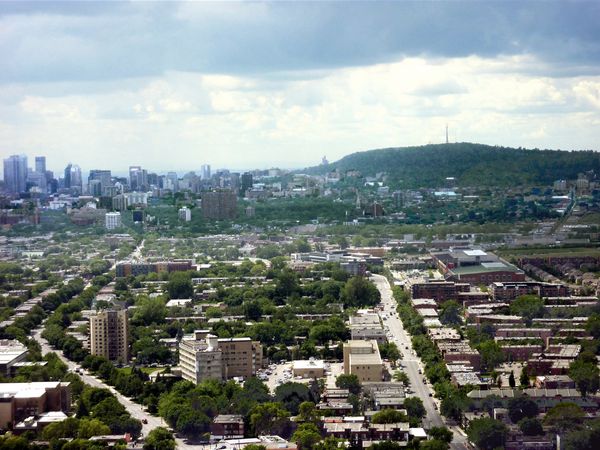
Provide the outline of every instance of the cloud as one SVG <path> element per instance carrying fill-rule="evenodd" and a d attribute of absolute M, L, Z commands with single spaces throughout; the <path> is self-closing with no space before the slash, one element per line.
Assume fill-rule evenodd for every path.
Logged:
<path fill-rule="evenodd" d="M 598 2 L 480 2 L 388 2 L 375 4 L 364 2 L 244 3 L 222 2 L 57 2 L 1 2 L 0 10 L 0 53 L 3 57 L 4 69 L 0 74 L 0 82 L 96 80 L 159 76 L 169 71 L 186 71 L 216 74 L 257 75 L 285 71 L 319 71 L 392 62 L 405 57 L 447 58 L 477 56 L 485 58 L 514 55 L 532 54 L 538 61 L 551 63 L 558 75 L 562 65 L 588 73 L 600 63 L 600 38 L 597 28 L 600 6 Z"/>
<path fill-rule="evenodd" d="M 450 139 L 529 147 L 592 148 L 597 141 L 597 125 L 600 120 L 599 103 L 600 77 L 540 77 L 527 74 L 521 66 L 535 64 L 534 57 L 519 58 L 511 57 L 486 58 L 470 57 L 441 59 L 413 58 L 363 67 L 348 67 L 307 79 L 300 77 L 275 81 L 254 75 L 212 75 L 190 72 L 168 72 L 162 76 L 134 79 L 118 90 L 118 84 L 93 92 L 88 87 L 63 95 L 51 95 L 53 83 L 36 84 L 35 94 L 15 85 L 5 95 L 13 100 L 0 106 L 0 148 L 29 154 L 46 153 L 50 167 L 60 169 L 69 161 L 75 161 L 86 169 L 108 167 L 118 170 L 136 162 L 158 171 L 198 168 L 202 164 L 241 169 L 273 166 L 296 167 L 314 164 L 325 154 L 331 161 L 353 151 L 389 146 L 412 145 L 444 141 L 446 123 L 450 128 Z"/>

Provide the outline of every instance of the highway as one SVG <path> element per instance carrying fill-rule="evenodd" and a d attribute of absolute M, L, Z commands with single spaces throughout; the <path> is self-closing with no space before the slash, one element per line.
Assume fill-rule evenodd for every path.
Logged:
<path fill-rule="evenodd" d="M 439 412 L 435 403 L 433 387 L 423 382 L 425 376 L 418 371 L 424 372 L 424 366 L 419 358 L 413 350 L 410 336 L 403 327 L 402 323 L 397 314 L 397 303 L 393 297 L 391 288 L 387 279 L 380 275 L 372 275 L 372 280 L 381 294 L 381 305 L 387 318 L 384 323 L 389 329 L 393 337 L 391 341 L 395 343 L 404 355 L 401 369 L 409 376 L 410 386 L 415 396 L 421 398 L 427 413 L 422 423 L 425 429 L 435 426 L 446 426 L 453 431 L 454 437 L 450 448 L 464 450 L 467 446 L 467 440 L 463 433 L 459 431 L 457 427 L 448 426 Z"/>

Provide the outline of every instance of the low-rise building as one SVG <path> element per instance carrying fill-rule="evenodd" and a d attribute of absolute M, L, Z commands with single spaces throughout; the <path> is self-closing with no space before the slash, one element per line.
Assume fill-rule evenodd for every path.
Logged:
<path fill-rule="evenodd" d="M 47 412 L 52 411 L 61 411 L 65 413 L 69 412 L 71 403 L 71 393 L 69 383 L 61 382 L 34 382 L 30 383 L 0 383 L 0 429 L 12 429 L 18 423 L 30 417 L 38 417 Z"/>
<path fill-rule="evenodd" d="M 244 437 L 244 421 L 242 415 L 226 415 L 220 414 L 214 418 L 211 424 L 211 435 L 210 437 L 211 441 L 219 441 L 225 439 L 240 439 Z"/>
<path fill-rule="evenodd" d="M 14 371 L 14 365 L 25 360 L 28 354 L 28 349 L 18 341 L 14 340 L 0 340 L 0 374 L 7 377 L 11 376 Z"/>
<path fill-rule="evenodd" d="M 299 360 L 293 361 L 292 370 L 294 377 L 309 378 L 322 378 L 325 374 L 325 366 L 323 360 L 317 360 L 313 358 L 307 360 Z"/>
<path fill-rule="evenodd" d="M 377 342 L 373 340 L 368 341 L 364 340 L 350 340 L 343 345 L 344 364 L 344 373 L 357 375 L 360 382 L 371 382 L 382 381 L 383 373 L 383 365 L 379 351 Z"/>

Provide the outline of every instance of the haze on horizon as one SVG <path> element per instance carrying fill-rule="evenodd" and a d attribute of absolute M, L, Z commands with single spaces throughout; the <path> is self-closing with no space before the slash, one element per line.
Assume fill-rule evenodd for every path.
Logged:
<path fill-rule="evenodd" d="M 71 161 L 84 169 L 107 168 L 123 173 L 129 165 L 142 165 L 152 170 L 198 170 L 201 164 L 242 169 L 277 167 L 287 168 L 317 165 L 324 154 L 332 162 L 351 152 L 376 148 L 444 142 L 447 123 L 451 140 L 530 148 L 597 149 L 600 136 L 600 2 L 385 2 L 236 3 L 176 2 L 1 2 L 0 7 L 0 156 L 24 152 L 32 163 L 34 155 L 46 155 L 49 169 L 60 171 Z"/>

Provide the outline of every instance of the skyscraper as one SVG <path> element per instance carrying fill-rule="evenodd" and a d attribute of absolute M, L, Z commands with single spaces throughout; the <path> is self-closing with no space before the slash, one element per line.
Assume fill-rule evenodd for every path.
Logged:
<path fill-rule="evenodd" d="M 18 193 L 25 192 L 26 188 L 27 172 L 27 157 L 24 155 L 12 155 L 8 158 L 4 159 L 4 179 L 6 190 L 12 193 Z"/>
<path fill-rule="evenodd" d="M 77 165 L 72 165 L 70 175 L 70 187 L 72 188 L 76 188 L 80 194 L 82 191 L 82 177 L 81 168 Z"/>
<path fill-rule="evenodd" d="M 246 172 L 242 174 L 241 178 L 241 182 L 240 195 L 244 196 L 247 190 L 252 188 L 253 184 L 253 177 L 252 173 L 248 172 Z"/>
<path fill-rule="evenodd" d="M 45 175 L 46 171 L 46 157 L 44 156 L 38 156 L 36 157 L 35 158 L 35 171 L 39 173 L 41 173 Z"/>
<path fill-rule="evenodd" d="M 47 189 L 46 165 L 46 156 L 36 156 L 35 159 L 35 172 L 36 176 L 35 177 L 37 186 L 40 188 L 41 192 L 46 193 Z"/>
<path fill-rule="evenodd" d="M 130 189 L 133 191 L 143 191 L 147 190 L 148 186 L 147 175 L 147 170 L 142 169 L 141 166 L 129 166 L 129 179 Z"/>
<path fill-rule="evenodd" d="M 70 162 L 66 167 L 64 171 L 64 188 L 69 189 L 71 186 L 71 171 L 72 165 Z"/>
<path fill-rule="evenodd" d="M 90 171 L 88 178 L 88 186 L 91 194 L 97 196 L 104 195 L 104 188 L 108 187 L 112 185 L 112 178 L 110 170 L 101 170 L 95 169 Z"/>
<path fill-rule="evenodd" d="M 210 179 L 211 175 L 211 166 L 207 164 L 201 166 L 201 176 L 202 180 L 206 180 Z"/>

